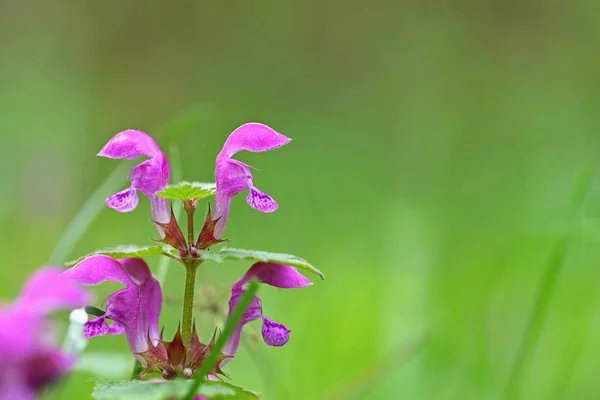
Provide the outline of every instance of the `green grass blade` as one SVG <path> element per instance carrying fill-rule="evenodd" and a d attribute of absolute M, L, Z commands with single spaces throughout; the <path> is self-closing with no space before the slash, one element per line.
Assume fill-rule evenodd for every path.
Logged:
<path fill-rule="evenodd" d="M 125 182 L 128 166 L 126 163 L 122 163 L 110 174 L 102 184 L 91 196 L 85 203 L 79 212 L 70 223 L 54 249 L 49 260 L 49 265 L 62 265 L 65 261 L 74 247 L 103 209 L 105 206 L 105 199 L 118 190 Z"/>
<path fill-rule="evenodd" d="M 231 317 L 227 322 L 213 349 L 202 365 L 197 374 L 194 382 L 184 399 L 187 400 L 192 400 L 204 381 L 206 376 L 212 369 L 217 362 L 222 349 L 232 334 L 255 295 L 258 289 L 259 285 L 258 281 L 253 280 L 248 286 L 241 298 Z"/>
<path fill-rule="evenodd" d="M 379 383 L 385 379 L 387 375 L 410 361 L 420 354 L 426 348 L 427 332 L 413 338 L 406 343 L 402 343 L 394 348 L 376 363 L 364 369 L 357 375 L 337 386 L 335 390 L 321 399 L 325 400 L 357 400 L 366 398 L 369 392 Z"/>
<path fill-rule="evenodd" d="M 557 279 L 561 271 L 571 238 L 569 234 L 559 239 L 550 258 L 545 271 L 537 294 L 534 301 L 534 305 L 517 351 L 506 385 L 503 398 L 510 399 L 517 398 L 520 381 L 525 367 L 534 351 L 549 310 L 549 305 L 556 286 Z M 582 170 L 572 192 L 571 203 L 568 216 L 569 224 L 573 223 L 583 204 L 590 187 L 594 173 L 594 165 L 585 165 Z"/>

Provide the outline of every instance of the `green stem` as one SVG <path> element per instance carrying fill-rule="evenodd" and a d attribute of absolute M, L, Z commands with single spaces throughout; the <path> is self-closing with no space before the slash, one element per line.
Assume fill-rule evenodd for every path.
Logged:
<path fill-rule="evenodd" d="M 188 250 L 190 250 L 194 244 L 194 208 L 190 200 L 186 199 L 184 202 L 184 207 L 187 214 L 188 241 Z"/>
<path fill-rule="evenodd" d="M 245 291 L 241 297 L 238 304 L 234 310 L 212 350 L 197 372 L 193 382 L 184 399 L 187 400 L 192 400 L 199 390 L 201 386 L 205 381 L 205 377 L 213 368 L 217 362 L 223 348 L 238 325 L 244 314 L 251 302 L 258 289 L 259 283 L 253 279 L 248 285 Z"/>
<path fill-rule="evenodd" d="M 556 286 L 557 281 L 565 260 L 568 248 L 572 240 L 571 236 L 573 221 L 584 205 L 585 199 L 590 187 L 594 173 L 594 164 L 590 163 L 582 169 L 572 192 L 570 207 L 568 211 L 569 234 L 559 239 L 543 274 L 541 284 L 534 300 L 533 308 L 530 314 L 512 365 L 504 392 L 503 398 L 512 399 L 519 398 L 519 389 L 524 370 L 532 355 L 539 340 L 540 334 L 548 315 L 551 302 Z"/>
<path fill-rule="evenodd" d="M 184 297 L 183 306 L 182 329 L 182 338 L 185 345 L 189 345 L 191 337 L 194 305 L 195 277 L 198 264 L 186 265 L 186 276 Z"/>

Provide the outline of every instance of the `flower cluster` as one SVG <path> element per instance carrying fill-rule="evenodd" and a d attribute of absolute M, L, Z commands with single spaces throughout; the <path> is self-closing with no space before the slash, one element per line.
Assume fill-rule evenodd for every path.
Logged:
<path fill-rule="evenodd" d="M 162 379 L 193 378 L 214 350 L 218 328 L 209 343 L 203 344 L 197 334 L 193 314 L 196 271 L 203 262 L 226 253 L 209 251 L 211 247 L 225 241 L 223 234 L 229 220 L 233 196 L 247 190 L 246 202 L 254 209 L 268 213 L 276 210 L 278 205 L 273 198 L 255 186 L 250 166 L 232 158 L 241 151 L 260 152 L 272 150 L 289 143 L 290 139 L 263 124 L 249 123 L 239 127 L 231 133 L 216 159 L 215 184 L 205 184 L 215 189 L 208 194 L 216 196 L 213 212 L 208 204 L 208 213 L 197 238 L 194 233 L 194 216 L 200 196 L 181 197 L 188 218 L 187 235 L 183 233 L 169 203 L 163 192 L 169 186 L 170 170 L 169 161 L 153 138 L 141 131 L 127 130 L 117 134 L 100 150 L 99 156 L 115 159 L 133 159 L 143 156 L 148 158 L 131 169 L 130 187 L 109 197 L 106 201 L 107 206 L 119 212 L 134 211 L 139 203 L 138 191 L 150 200 L 153 221 L 160 235 L 158 248 L 162 254 L 180 262 L 186 269 L 182 320 L 172 340 L 166 341 L 159 327 L 163 298 L 161 285 L 143 259 L 132 256 L 117 259 L 101 252 L 83 259 L 65 272 L 55 268 L 46 268 L 37 272 L 26 286 L 20 298 L 14 305 L 0 308 L 0 325 L 12 328 L 0 330 L 0 352 L 8 361 L 9 367 L 0 371 L 0 398 L 22 399 L 35 398 L 35 393 L 54 381 L 72 367 L 74 358 L 60 351 L 45 335 L 49 325 L 47 314 L 59 308 L 75 308 L 90 304 L 90 299 L 83 287 L 110 281 L 123 285 L 103 302 L 104 311 L 92 307 L 94 318 L 86 322 L 83 333 L 88 338 L 106 335 L 124 335 L 134 356 L 142 367 L 137 379 L 151 378 L 157 373 Z M 223 373 L 222 368 L 237 354 L 244 325 L 258 319 L 262 320 L 262 337 L 268 346 L 284 346 L 290 338 L 290 328 L 265 316 L 260 298 L 254 295 L 239 322 L 230 336 L 208 372 L 207 380 L 217 380 Z M 231 319 L 250 281 L 257 281 L 278 288 L 288 289 L 310 286 L 311 282 L 297 271 L 295 267 L 274 259 L 258 257 L 243 277 L 232 285 L 227 322 Z"/>

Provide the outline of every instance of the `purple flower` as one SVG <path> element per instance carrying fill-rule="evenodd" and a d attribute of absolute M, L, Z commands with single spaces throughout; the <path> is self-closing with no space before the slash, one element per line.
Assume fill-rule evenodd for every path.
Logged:
<path fill-rule="evenodd" d="M 14 304 L 0 307 L 0 352 L 3 364 L 0 370 L 0 399 L 15 399 L 24 400 L 36 398 L 36 392 L 55 381 L 72 367 L 75 361 L 71 356 L 60 351 L 52 342 L 52 325 L 46 316 L 59 309 L 71 309 L 81 307 L 90 301 L 88 294 L 72 281 L 63 277 L 59 268 L 45 267 L 35 272 L 23 289 L 19 298 Z"/>
<path fill-rule="evenodd" d="M 131 184 L 130 188 L 115 194 L 106 200 L 107 206 L 120 212 L 129 212 L 135 209 L 138 203 L 137 191 L 139 190 L 151 200 L 153 220 L 159 223 L 168 223 L 170 219 L 169 203 L 166 199 L 157 198 L 156 194 L 162 190 L 168 183 L 170 175 L 170 168 L 168 160 L 154 140 L 146 133 L 135 130 L 126 130 L 115 135 L 101 150 L 97 155 L 115 159 L 134 159 L 143 155 L 150 158 L 131 169 Z M 160 234 L 164 237 L 164 233 L 161 228 L 157 226 Z"/>
<path fill-rule="evenodd" d="M 298 288 L 313 285 L 310 281 L 291 266 L 269 263 L 260 262 L 253 265 L 246 273 L 243 277 L 232 286 L 231 295 L 229 302 L 229 316 L 231 316 L 241 297 L 245 291 L 245 285 L 254 278 L 260 282 L 279 288 Z M 262 335 L 265 343 L 271 346 L 284 346 L 288 341 L 291 330 L 284 325 L 270 319 L 263 314 L 261 299 L 257 296 L 254 297 L 233 334 L 224 348 L 223 353 L 232 356 L 236 354 L 240 341 L 243 327 L 248 323 L 257 319 L 262 318 L 263 322 L 262 331 Z M 230 358 L 224 360 L 221 365 L 224 365 Z"/>
<path fill-rule="evenodd" d="M 213 220 L 218 220 L 215 228 L 214 235 L 217 239 L 221 237 L 228 220 L 231 201 L 234 196 L 244 190 L 249 189 L 249 193 L 245 201 L 252 207 L 263 212 L 274 212 L 278 207 L 277 203 L 267 194 L 254 187 L 253 179 L 249 166 L 230 157 L 243 150 L 254 152 L 261 152 L 275 149 L 289 143 L 290 139 L 265 125 L 257 123 L 249 123 L 241 126 L 231 133 L 217 157 L 215 174 L 217 190 Z"/>
<path fill-rule="evenodd" d="M 159 282 L 153 277 L 147 265 L 141 258 L 129 258 L 116 260 L 104 255 L 95 255 L 85 259 L 63 274 L 84 285 L 95 285 L 107 281 L 118 282 L 126 286 L 107 297 L 106 314 L 87 322 L 85 328 L 85 336 L 89 338 L 109 334 L 116 334 L 125 333 L 130 347 L 134 354 L 141 353 L 148 349 L 148 337 L 156 345 L 160 337 L 158 327 L 162 301 L 162 295 Z M 112 326 L 107 324 L 107 320 L 113 320 Z M 142 358 L 137 358 L 143 363 Z"/>

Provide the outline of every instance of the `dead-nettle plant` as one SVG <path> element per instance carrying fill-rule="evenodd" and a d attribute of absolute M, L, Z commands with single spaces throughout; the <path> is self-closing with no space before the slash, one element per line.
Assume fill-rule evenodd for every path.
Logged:
<path fill-rule="evenodd" d="M 66 374 L 76 362 L 77 355 L 84 345 L 72 345 L 85 339 L 105 335 L 125 335 L 137 366 L 131 381 L 97 383 L 92 395 L 98 399 L 151 399 L 174 398 L 199 399 L 257 399 L 257 394 L 223 381 L 224 367 L 236 355 L 245 325 L 254 320 L 262 320 L 262 337 L 268 346 L 284 346 L 290 338 L 290 328 L 265 316 L 260 298 L 256 294 L 260 282 L 285 290 L 313 285 L 297 268 L 323 275 L 304 259 L 287 254 L 223 247 L 217 250 L 212 247 L 227 241 L 223 235 L 230 218 L 231 199 L 239 193 L 248 190 L 246 201 L 252 208 L 264 212 L 273 212 L 279 207 L 273 198 L 255 186 L 250 166 L 233 158 L 239 151 L 262 152 L 272 150 L 289 143 L 290 139 L 263 124 L 249 123 L 241 126 L 230 134 L 216 160 L 215 183 L 195 182 L 169 183 L 171 169 L 168 159 L 152 137 L 141 131 L 127 130 L 117 134 L 100 150 L 99 156 L 116 159 L 133 159 L 144 156 L 148 158 L 130 170 L 130 187 L 109 197 L 105 205 L 119 212 L 130 212 L 137 208 L 140 192 L 150 200 L 153 222 L 159 235 L 155 246 L 123 246 L 98 251 L 67 264 L 71 267 L 64 272 L 51 268 L 44 268 L 35 273 L 26 286 L 21 296 L 13 305 L 0 308 L 0 324 L 12 328 L 0 330 L 0 350 L 6 364 L 0 373 L 0 398 L 33 399 L 43 390 Z M 222 262 L 230 259 L 249 260 L 254 263 L 239 280 L 232 284 L 227 317 L 222 331 L 216 328 L 210 340 L 202 343 L 196 330 L 194 315 L 194 302 L 197 270 L 206 262 Z M 158 327 L 163 301 L 162 285 L 152 274 L 142 256 L 159 255 L 177 260 L 186 270 L 181 321 L 172 339 L 167 341 Z M 46 315 L 59 308 L 83 307 L 72 312 L 72 324 L 62 350 L 45 335 L 49 322 Z M 84 286 L 97 285 L 109 281 L 124 285 L 100 304 L 93 303 Z M 207 213 L 199 233 L 195 230 L 194 217 L 201 200 L 215 196 L 214 209 L 207 205 Z M 181 201 L 187 217 L 186 226 L 182 229 L 170 202 Z M 93 319 L 80 321 L 84 309 Z"/>

